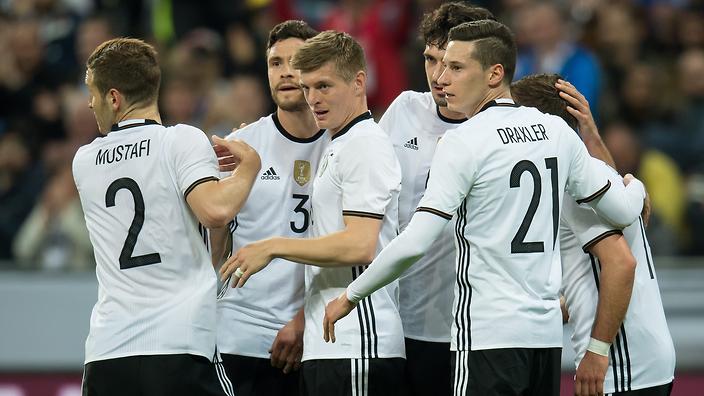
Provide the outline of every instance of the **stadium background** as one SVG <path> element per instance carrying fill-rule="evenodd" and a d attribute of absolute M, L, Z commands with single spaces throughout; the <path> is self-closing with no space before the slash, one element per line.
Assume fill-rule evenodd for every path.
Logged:
<path fill-rule="evenodd" d="M 268 91 L 264 50 L 267 32 L 275 23 L 292 18 L 304 19 L 317 28 L 344 30 L 361 40 L 369 62 L 369 103 L 377 119 L 394 97 L 404 89 L 426 90 L 421 43 L 416 39 L 419 16 L 443 3 L 436 0 L 361 0 L 357 1 L 267 0 L 228 1 L 220 0 L 1 0 L 0 13 L 0 396 L 68 396 L 78 394 L 88 319 L 97 294 L 92 252 L 69 167 L 75 150 L 98 135 L 83 81 L 85 59 L 100 42 L 115 36 L 143 37 L 159 48 L 163 72 L 160 103 L 164 124 L 188 123 L 222 136 L 241 122 L 251 122 L 274 110 Z M 499 19 L 513 28 L 520 47 L 518 76 L 540 71 L 561 72 L 589 98 L 600 128 L 621 173 L 631 172 L 645 182 L 653 202 L 653 217 L 648 230 L 678 361 L 674 395 L 704 395 L 704 208 L 704 0 L 565 0 L 540 3 L 530 0 L 473 1 L 492 10 Z M 569 347 L 565 349 L 563 394 L 570 394 L 572 363 Z"/>

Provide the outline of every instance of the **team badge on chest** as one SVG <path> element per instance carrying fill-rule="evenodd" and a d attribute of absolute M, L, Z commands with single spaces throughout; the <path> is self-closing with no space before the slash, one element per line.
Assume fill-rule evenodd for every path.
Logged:
<path fill-rule="evenodd" d="M 302 187 L 303 186 L 310 181 L 311 173 L 311 166 L 310 162 L 303 160 L 295 160 L 294 162 L 293 177 L 297 184 L 298 184 Z"/>

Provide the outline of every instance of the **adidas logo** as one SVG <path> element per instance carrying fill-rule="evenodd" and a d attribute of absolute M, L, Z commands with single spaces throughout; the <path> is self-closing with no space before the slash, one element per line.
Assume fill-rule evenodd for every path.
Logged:
<path fill-rule="evenodd" d="M 415 150 L 419 150 L 417 137 L 415 137 L 411 139 L 404 144 L 404 147 L 409 148 Z"/>
<path fill-rule="evenodd" d="M 273 167 L 271 167 L 266 171 L 264 172 L 260 178 L 262 180 L 280 180 L 280 176 L 277 175 Z"/>

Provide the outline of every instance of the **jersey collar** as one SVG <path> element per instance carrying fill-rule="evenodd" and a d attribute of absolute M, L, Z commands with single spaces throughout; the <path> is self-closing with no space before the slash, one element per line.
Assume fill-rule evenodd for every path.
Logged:
<path fill-rule="evenodd" d="M 467 119 L 466 117 L 461 119 L 453 119 L 443 116 L 440 111 L 440 106 L 436 104 L 436 111 L 439 118 L 444 122 L 454 124 L 459 124 L 464 122 L 468 120 Z"/>
<path fill-rule="evenodd" d="M 294 142 L 299 143 L 310 143 L 315 141 L 323 135 L 325 131 L 324 129 L 319 130 L 316 134 L 308 138 L 300 138 L 293 135 L 286 130 L 280 122 L 276 111 L 272 115 L 272 119 L 274 123 L 277 130 L 286 138 Z"/>
<path fill-rule="evenodd" d="M 125 120 L 120 122 L 116 124 L 113 124 L 111 128 L 111 132 L 122 130 L 135 127 L 147 125 L 161 125 L 157 121 L 150 119 L 131 119 Z"/>
<path fill-rule="evenodd" d="M 512 107 L 516 108 L 521 106 L 517 104 L 511 99 L 509 98 L 498 98 L 487 103 L 481 108 L 477 114 L 491 107 Z"/>
<path fill-rule="evenodd" d="M 346 125 L 336 134 L 330 139 L 333 140 L 343 135 L 349 131 L 354 125 L 362 121 L 372 118 L 371 111 L 368 110 L 353 119 Z"/>

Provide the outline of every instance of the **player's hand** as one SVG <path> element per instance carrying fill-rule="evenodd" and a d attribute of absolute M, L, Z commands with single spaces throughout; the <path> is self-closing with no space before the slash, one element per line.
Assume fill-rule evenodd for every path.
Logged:
<path fill-rule="evenodd" d="M 303 342 L 304 322 L 297 317 L 290 321 L 278 332 L 269 352 L 271 355 L 271 364 L 273 367 L 282 368 L 284 373 L 287 374 L 293 370 L 298 370 L 301 363 L 303 348 Z"/>
<path fill-rule="evenodd" d="M 647 227 L 649 223 L 651 212 L 651 203 L 649 195 L 646 190 L 646 195 L 644 199 L 643 209 L 642 210 L 641 215 L 644 225 L 644 227 Z"/>
<path fill-rule="evenodd" d="M 565 324 L 569 322 L 569 312 L 567 308 L 566 301 L 565 297 L 562 295 L 560 295 L 560 306 L 562 314 L 563 324 Z"/>
<path fill-rule="evenodd" d="M 227 140 L 214 135 L 211 138 L 214 144 L 213 148 L 218 158 L 219 165 L 221 171 L 225 172 L 234 170 L 242 164 L 248 163 L 259 166 L 260 160 L 258 154 L 253 148 L 243 141 L 239 139 L 235 139 Z"/>
<path fill-rule="evenodd" d="M 346 316 L 355 308 L 355 304 L 348 300 L 346 292 L 345 290 L 338 298 L 331 301 L 327 304 L 323 321 L 323 337 L 326 342 L 332 341 L 333 343 L 336 341 L 334 327 L 335 323 L 340 319 Z"/>
<path fill-rule="evenodd" d="M 592 115 L 589 104 L 585 97 L 570 83 L 567 81 L 561 79 L 554 85 L 559 91 L 560 98 L 561 97 L 568 102 L 567 111 L 574 116 L 578 123 L 580 134 L 598 135 L 598 130 Z"/>
<path fill-rule="evenodd" d="M 587 350 L 576 371 L 575 380 L 575 396 L 591 396 L 595 395 L 602 396 L 604 379 L 608 368 L 608 357 L 599 355 Z"/>
<path fill-rule="evenodd" d="M 264 240 L 249 244 L 241 248 L 228 259 L 222 266 L 220 270 L 221 279 L 224 283 L 231 275 L 232 279 L 232 287 L 243 287 L 251 275 L 260 271 L 268 265 L 273 258 L 270 252 L 270 244 L 272 240 Z"/>

